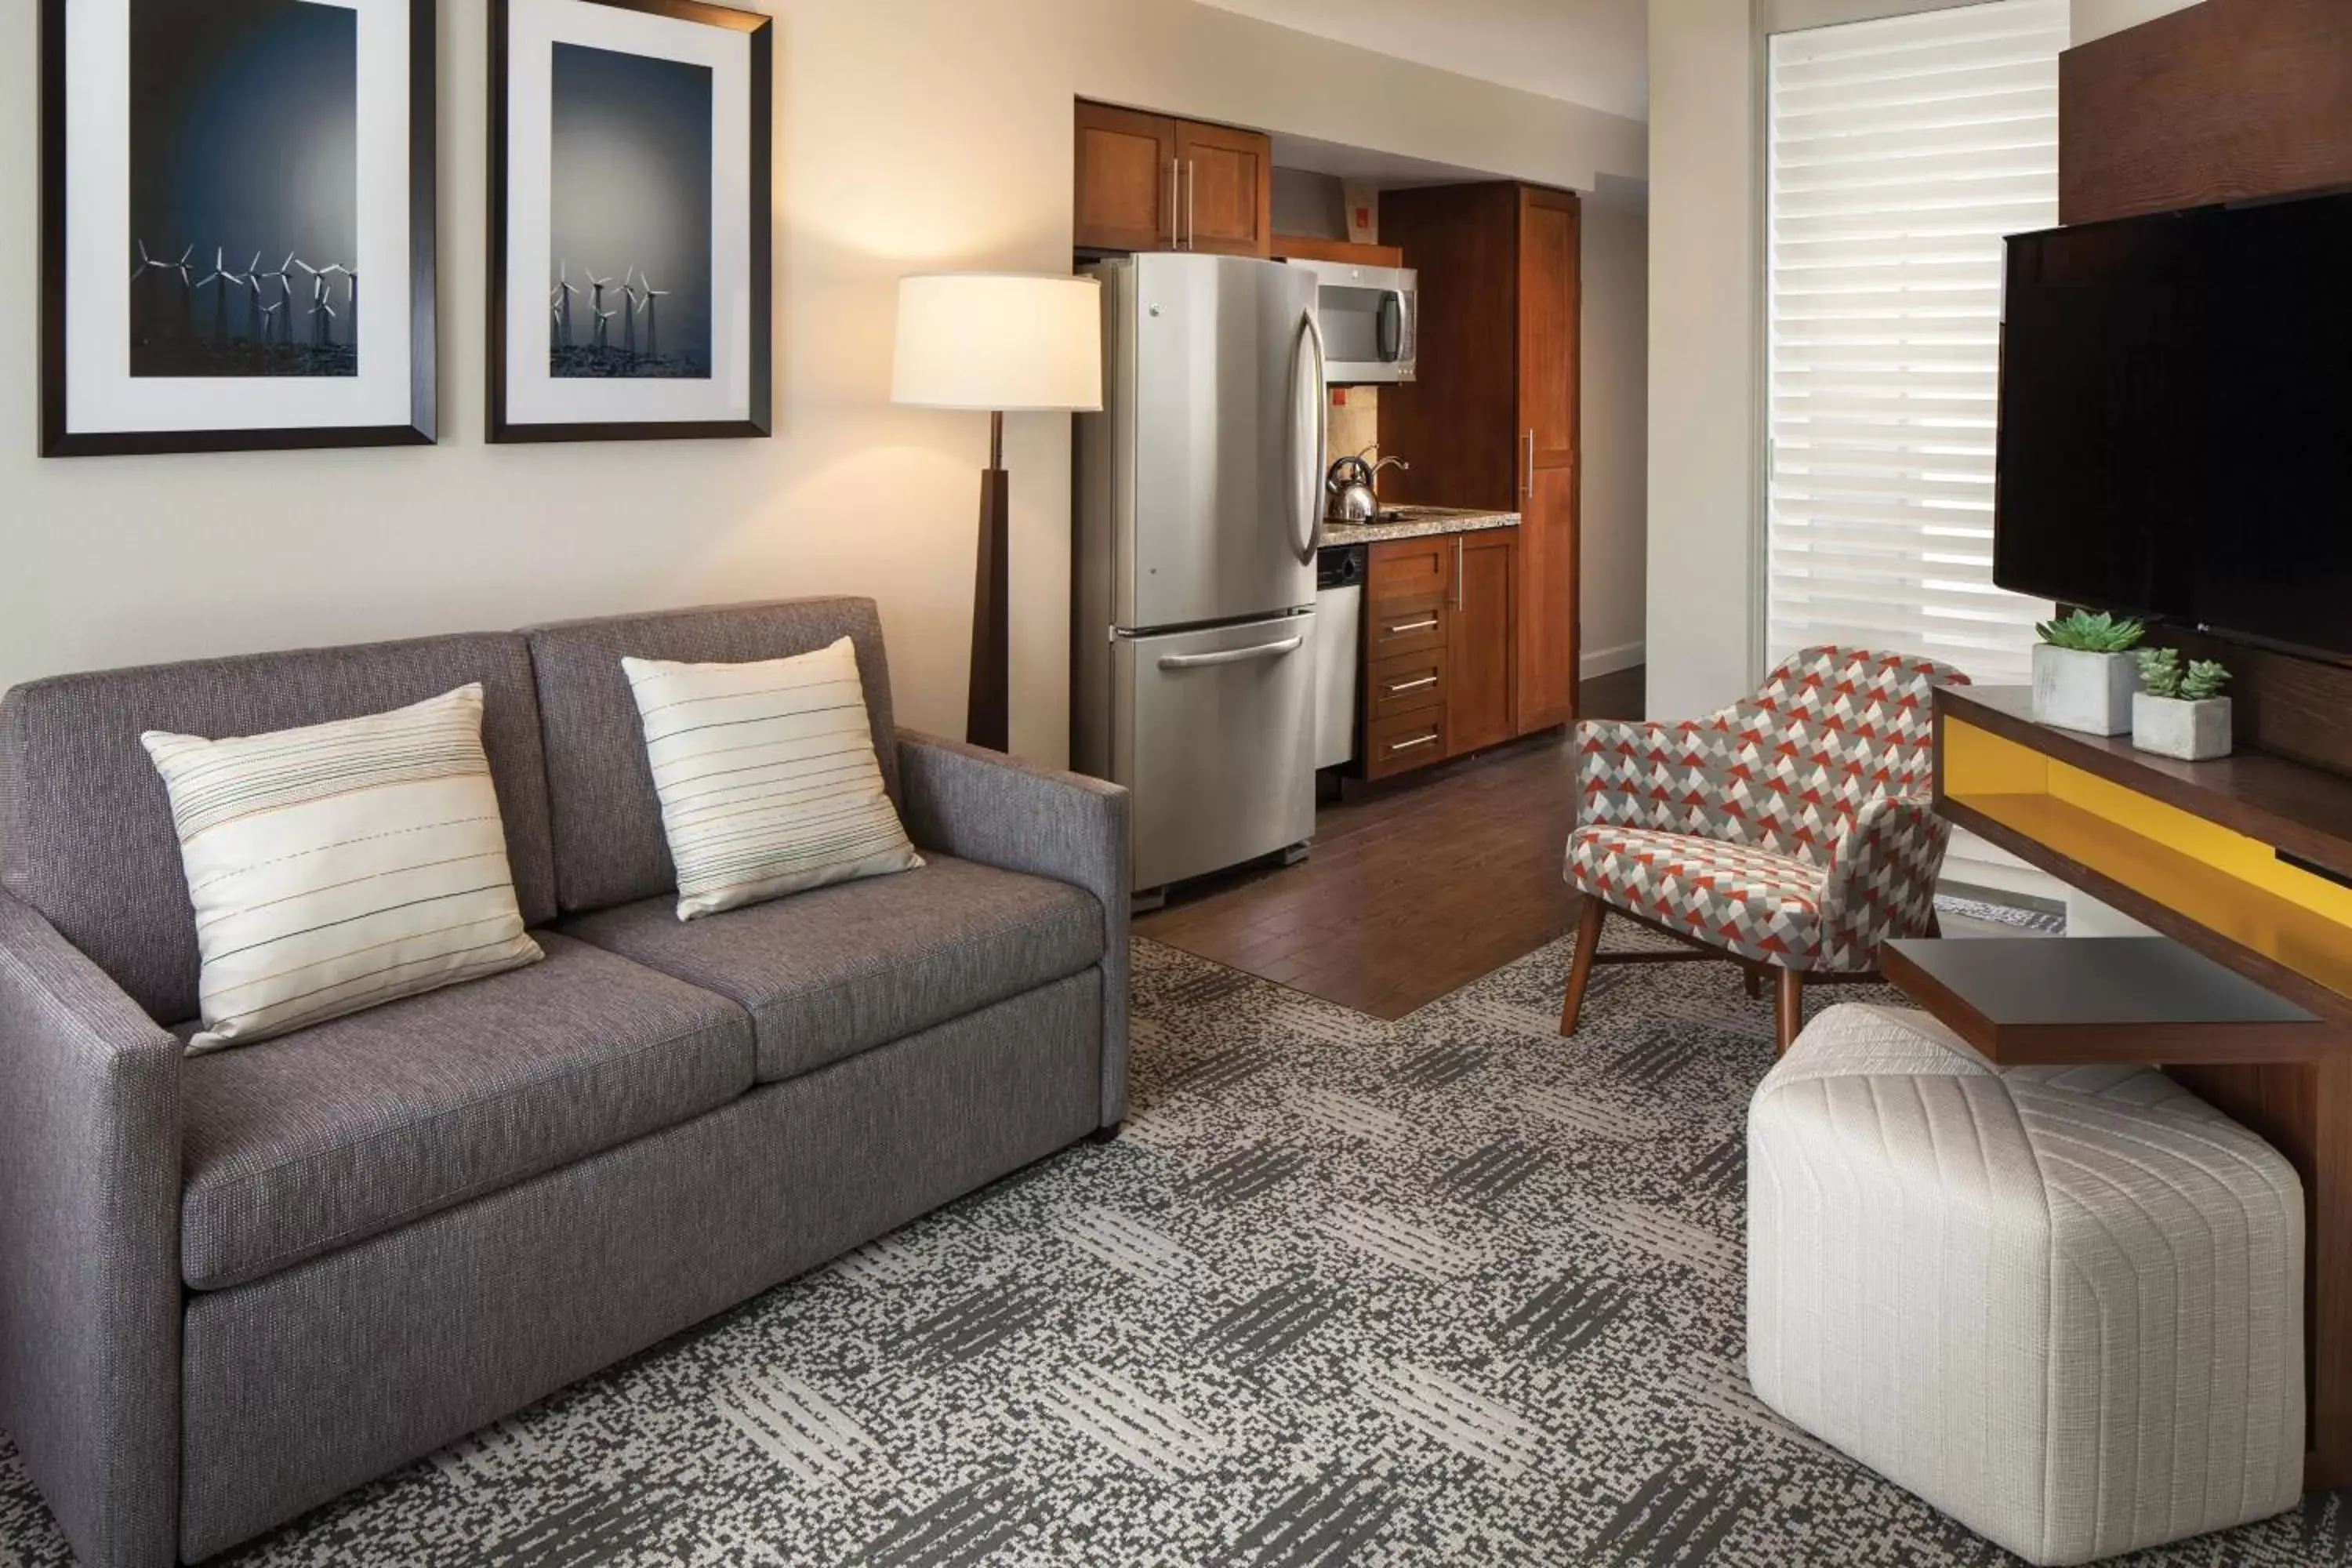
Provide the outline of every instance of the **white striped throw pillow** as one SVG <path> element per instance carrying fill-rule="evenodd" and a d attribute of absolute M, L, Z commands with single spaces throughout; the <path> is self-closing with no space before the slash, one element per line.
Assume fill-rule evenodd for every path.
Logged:
<path fill-rule="evenodd" d="M 680 921 L 843 881 L 915 868 L 922 865 L 887 795 L 875 752 L 853 642 L 845 636 L 824 649 L 786 658 L 742 664 L 675 663 L 625 658 L 622 662 L 640 711 L 667 841 L 677 873 Z"/>
<path fill-rule="evenodd" d="M 200 942 L 203 1030 L 190 1040 L 190 1053 L 258 1040 L 393 1000 L 537 962 L 542 950 L 526 934 L 512 881 L 498 800 L 481 740 L 483 689 L 478 684 L 386 713 L 246 738 L 214 740 L 153 731 L 141 736 L 169 791 Z"/>

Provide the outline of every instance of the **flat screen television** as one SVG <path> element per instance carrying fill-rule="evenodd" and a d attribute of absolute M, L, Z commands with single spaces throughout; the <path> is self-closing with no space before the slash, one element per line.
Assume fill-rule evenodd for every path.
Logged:
<path fill-rule="evenodd" d="M 2337 656 L 2352 656 L 2352 195 L 2232 209 L 2207 209 L 2018 236 L 2008 240 L 1993 574 L 1998 584 L 2022 593 Z"/>

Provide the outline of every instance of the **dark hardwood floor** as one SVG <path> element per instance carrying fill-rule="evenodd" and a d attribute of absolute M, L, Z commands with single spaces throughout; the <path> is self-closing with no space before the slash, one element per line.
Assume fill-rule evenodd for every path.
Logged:
<path fill-rule="evenodd" d="M 1136 933 L 1382 1018 L 1397 1018 L 1571 931 L 1577 900 L 1562 880 L 1562 859 L 1576 811 L 1574 763 L 1566 735 L 1537 738 L 1362 793 L 1320 811 L 1311 857 L 1298 867 L 1244 870 L 1182 888 L 1166 909 L 1135 921 Z M 1582 711 L 1588 716 L 1632 716 L 1641 710 L 1642 672 L 1638 668 L 1585 683 Z"/>

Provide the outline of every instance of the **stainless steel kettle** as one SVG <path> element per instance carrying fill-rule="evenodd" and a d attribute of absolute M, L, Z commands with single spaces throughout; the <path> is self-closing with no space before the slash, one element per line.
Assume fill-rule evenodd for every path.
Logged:
<path fill-rule="evenodd" d="M 1351 523 L 1371 522 L 1380 508 L 1373 486 L 1373 470 L 1361 455 L 1349 455 L 1333 461 L 1327 473 L 1327 517 L 1331 521 Z"/>

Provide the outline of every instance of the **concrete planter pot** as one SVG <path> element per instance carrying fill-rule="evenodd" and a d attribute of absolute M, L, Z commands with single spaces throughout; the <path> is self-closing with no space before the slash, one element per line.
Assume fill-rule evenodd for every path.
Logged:
<path fill-rule="evenodd" d="M 2126 733 L 2133 729 L 2133 699 L 2138 688 L 2137 660 L 2129 653 L 2097 653 L 2063 648 L 2044 643 L 2032 649 L 2032 715 L 2035 722 L 2102 736 Z"/>
<path fill-rule="evenodd" d="M 2204 761 L 2229 755 L 2232 749 L 2232 710 L 2231 699 L 2224 697 L 2194 701 L 2138 692 L 2132 700 L 2132 743 L 2136 749 L 2184 761 Z"/>

